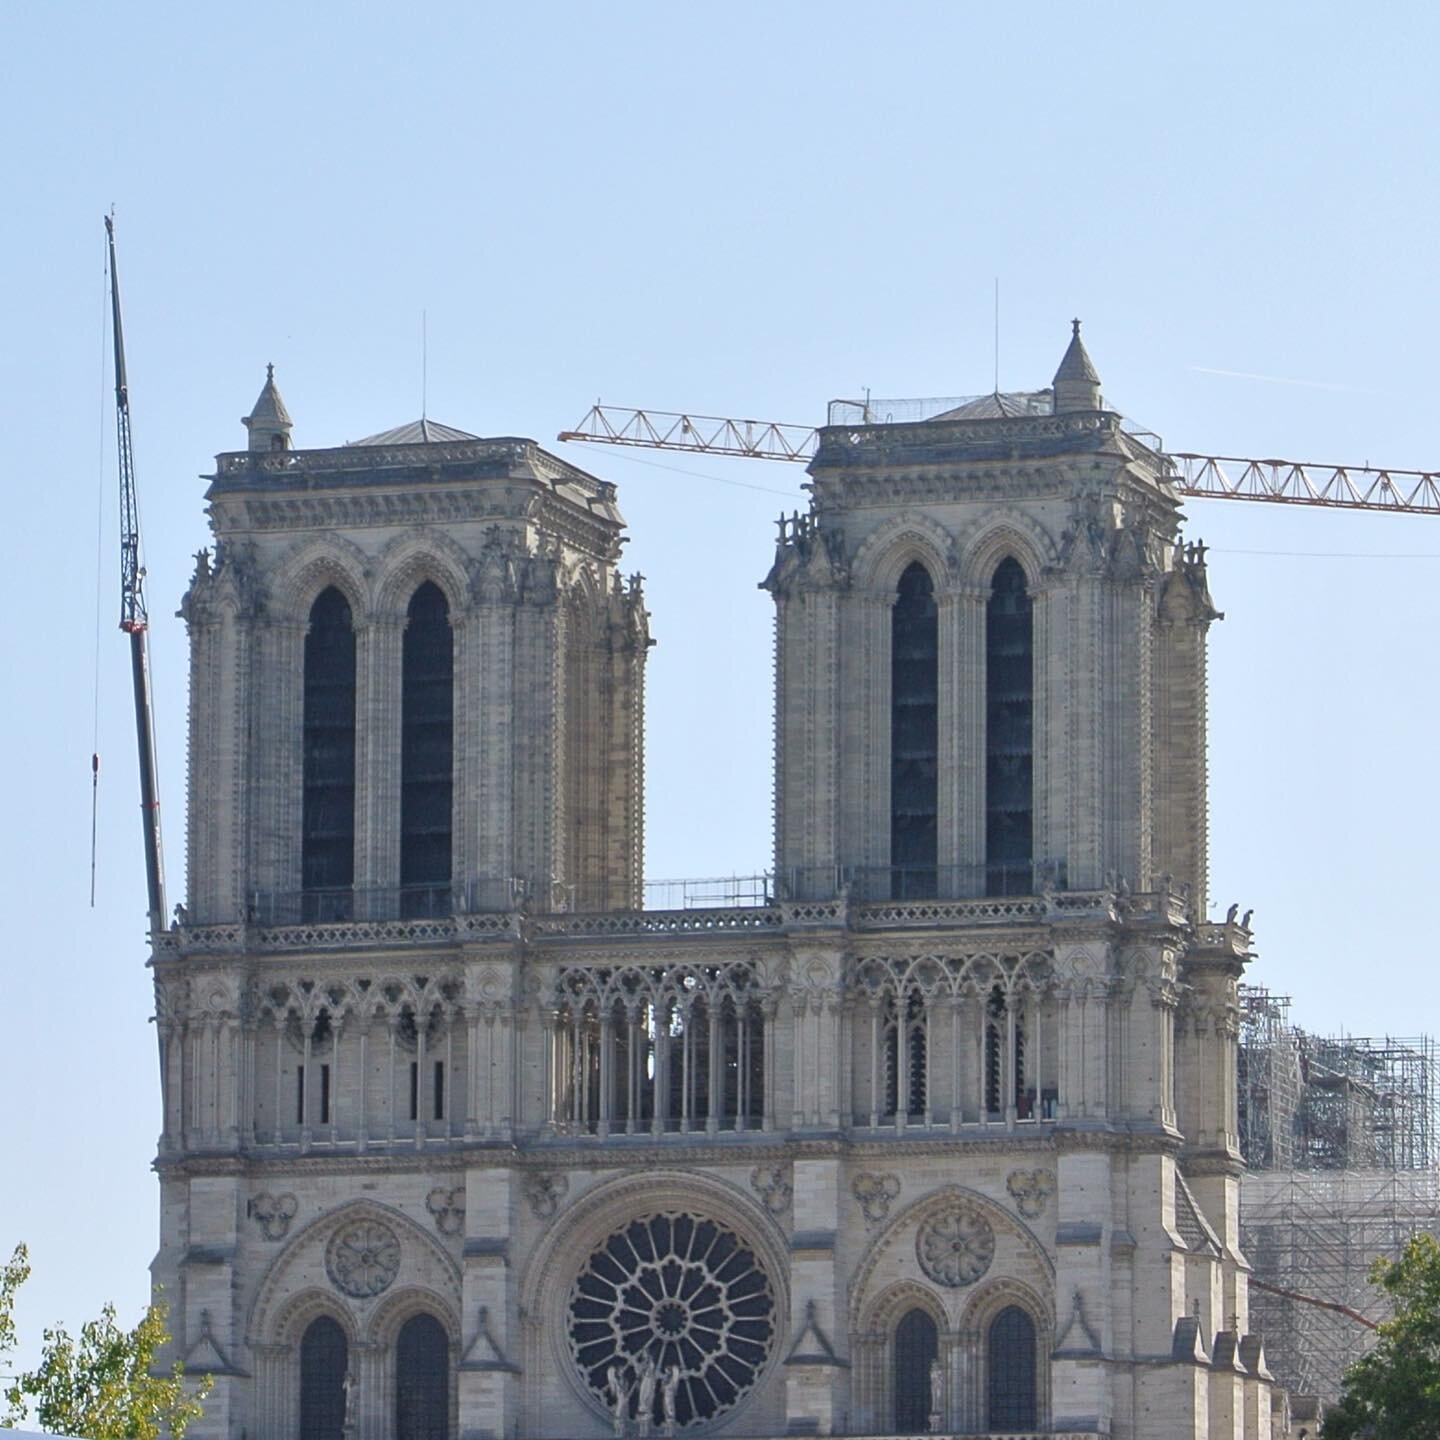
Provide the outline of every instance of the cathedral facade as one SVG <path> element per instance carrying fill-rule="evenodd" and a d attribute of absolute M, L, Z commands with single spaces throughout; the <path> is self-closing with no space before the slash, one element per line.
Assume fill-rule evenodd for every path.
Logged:
<path fill-rule="evenodd" d="M 248 420 L 248 448 L 219 456 L 208 494 L 215 554 L 202 553 L 182 610 L 190 638 L 188 890 L 175 926 L 152 939 L 163 1092 L 161 1245 L 153 1267 L 187 1371 L 215 1377 L 199 1436 L 278 1440 L 595 1440 L 604 1436 L 997 1435 L 1254 1440 L 1287 1435 L 1286 1408 L 1248 1323 L 1248 1267 L 1238 1245 L 1237 984 L 1250 952 L 1246 925 L 1206 922 L 1205 652 L 1212 608 L 1202 547 L 1187 545 L 1159 447 L 1107 408 L 1077 330 L 1052 387 L 903 421 L 842 412 L 820 434 L 809 513 L 784 520 L 767 586 L 775 601 L 775 865 L 764 903 L 667 911 L 642 908 L 643 706 L 649 620 L 639 582 L 616 571 L 623 527 L 614 487 L 523 439 L 483 439 L 425 421 L 339 448 L 299 450 L 272 376 Z"/>

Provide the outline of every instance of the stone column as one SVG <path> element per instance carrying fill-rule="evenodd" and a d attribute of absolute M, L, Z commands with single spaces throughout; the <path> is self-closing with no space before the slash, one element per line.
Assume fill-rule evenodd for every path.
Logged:
<path fill-rule="evenodd" d="M 387 918 L 397 913 L 400 869 L 401 747 L 401 674 L 404 618 L 384 615 L 356 627 L 356 753 L 355 854 L 356 918 Z"/>

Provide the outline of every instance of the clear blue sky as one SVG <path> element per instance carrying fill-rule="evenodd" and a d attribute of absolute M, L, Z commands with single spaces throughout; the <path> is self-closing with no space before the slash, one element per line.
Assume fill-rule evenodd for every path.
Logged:
<path fill-rule="evenodd" d="M 835 394 L 962 395 L 991 387 L 993 280 L 1002 282 L 1001 387 L 1047 384 L 1077 314 L 1112 401 L 1180 449 L 1436 467 L 1437 16 L 1433 5 L 701 5 L 9 6 L 0 33 L 0 249 L 5 285 L 0 391 L 7 705 L 0 717 L 11 807 L 0 841 L 11 938 L 7 951 L 0 1249 L 26 1238 L 37 1266 L 20 1313 L 31 1356 L 43 1322 L 80 1323 L 113 1297 L 129 1319 L 143 1301 L 156 1228 L 157 1088 L 126 653 L 116 620 L 112 421 L 101 358 L 102 212 L 116 204 L 151 600 L 171 890 L 183 882 L 185 637 L 172 616 L 206 532 L 199 472 L 245 439 L 240 424 L 273 360 L 302 445 L 329 445 L 414 418 L 420 407 L 420 311 L 429 311 L 429 414 L 466 430 L 549 439 L 595 399 L 814 423 Z M 1211 761 L 1215 907 L 1254 906 L 1260 956 L 1252 977 L 1296 996 L 1296 1017 L 1318 1029 L 1408 1033 L 1438 1027 L 1432 891 L 1440 776 L 1434 740 L 1440 522 L 1209 502 L 1191 504 L 1190 533 L 1214 545 Z M 659 642 L 650 668 L 648 871 L 657 877 L 755 870 L 768 858 L 771 673 L 766 573 L 777 511 L 803 503 L 798 468 L 575 447 L 570 458 L 619 483 Z M 102 499 L 99 900 L 88 908 L 97 501 Z"/>

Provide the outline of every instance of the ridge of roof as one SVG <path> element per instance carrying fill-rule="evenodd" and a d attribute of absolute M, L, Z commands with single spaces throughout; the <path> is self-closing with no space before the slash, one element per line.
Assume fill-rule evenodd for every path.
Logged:
<path fill-rule="evenodd" d="M 347 447 L 369 447 L 414 444 L 432 444 L 476 440 L 482 438 L 472 433 L 425 418 L 421 418 L 347 443 Z"/>

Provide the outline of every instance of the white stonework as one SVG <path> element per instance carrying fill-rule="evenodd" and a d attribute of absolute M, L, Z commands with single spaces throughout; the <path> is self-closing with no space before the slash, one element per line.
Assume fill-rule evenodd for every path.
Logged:
<path fill-rule="evenodd" d="M 191 636 L 189 892 L 175 926 L 152 940 L 163 1087 L 161 1244 L 153 1268 L 188 1367 L 216 1377 L 199 1438 L 583 1437 L 678 1432 L 737 1436 L 1021 1433 L 1152 1440 L 1268 1440 L 1287 1413 L 1248 1325 L 1247 1264 L 1237 1245 L 1236 984 L 1250 952 L 1248 929 L 1205 921 L 1205 631 L 1213 619 L 1202 549 L 1179 543 L 1179 508 L 1158 454 L 1124 430 L 1073 349 L 1057 379 L 1060 412 L 829 428 L 821 434 L 810 514 L 785 525 L 768 585 L 776 600 L 776 873 L 773 903 L 730 909 L 641 911 L 643 670 L 648 620 L 638 585 L 614 574 L 622 532 L 613 489 L 522 440 L 430 439 L 312 451 L 289 448 L 290 416 L 269 381 L 243 453 L 220 455 L 208 498 L 217 554 L 201 557 L 183 611 Z M 444 905 L 407 913 L 401 888 L 401 657 L 408 602 L 427 580 L 445 595 L 454 639 L 452 876 Z M 355 619 L 354 885 L 341 919 L 309 905 L 301 865 L 305 631 L 312 602 L 333 584 Z M 1025 886 L 986 882 L 986 606 L 997 565 L 1020 565 L 1033 620 L 1033 839 Z M 927 895 L 901 885 L 892 864 L 892 610 L 902 572 L 926 566 L 938 615 L 935 851 Z M 415 1315 L 431 1316 L 448 1339 L 447 1415 L 418 1422 L 398 1338 Z M 344 1411 L 302 1410 L 301 1340 L 322 1316 L 338 1324 L 349 1361 Z M 1033 1416 L 996 1429 L 996 1390 L 1026 1383 L 1033 1369 Z"/>

